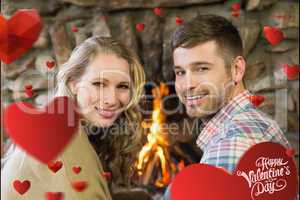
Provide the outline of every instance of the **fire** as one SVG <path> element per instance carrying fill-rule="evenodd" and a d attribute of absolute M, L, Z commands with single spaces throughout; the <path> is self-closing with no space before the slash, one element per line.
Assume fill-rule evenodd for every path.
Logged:
<path fill-rule="evenodd" d="M 174 173 L 184 166 L 183 160 L 180 162 L 178 166 L 171 162 L 170 157 L 168 150 L 169 144 L 167 138 L 167 134 L 163 128 L 163 124 L 165 123 L 165 116 L 162 110 L 162 98 L 170 93 L 169 92 L 168 86 L 161 82 L 160 87 L 152 88 L 152 93 L 154 97 L 153 106 L 153 110 L 151 119 L 150 123 L 144 121 L 142 124 L 143 128 L 148 129 L 147 141 L 140 152 L 139 151 L 138 160 L 136 166 L 139 175 L 142 179 L 143 184 L 148 184 L 152 174 L 154 167 L 158 165 L 160 167 L 160 171 L 161 177 L 156 177 L 155 186 L 159 187 L 163 187 L 169 184 L 171 180 L 171 172 Z"/>

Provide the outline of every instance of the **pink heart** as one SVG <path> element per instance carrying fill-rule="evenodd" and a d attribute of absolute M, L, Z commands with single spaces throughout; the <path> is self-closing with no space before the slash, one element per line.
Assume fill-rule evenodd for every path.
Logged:
<path fill-rule="evenodd" d="M 24 102 L 17 102 L 10 105 L 4 110 L 4 121 L 7 132 L 14 142 L 22 148 L 28 153 L 42 162 L 46 164 L 55 159 L 59 153 L 61 153 L 65 147 L 70 141 L 77 130 L 79 115 L 75 110 L 75 105 L 73 101 L 67 97 L 57 97 L 44 108 L 40 110 L 35 108 L 31 104 Z"/>

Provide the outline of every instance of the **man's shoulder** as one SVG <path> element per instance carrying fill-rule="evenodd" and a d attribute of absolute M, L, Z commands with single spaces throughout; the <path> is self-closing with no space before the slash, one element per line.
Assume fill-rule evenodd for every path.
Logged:
<path fill-rule="evenodd" d="M 241 137 L 261 139 L 264 138 L 271 137 L 275 134 L 282 134 L 282 132 L 279 126 L 276 121 L 275 121 L 265 114 L 258 110 L 254 108 L 251 108 L 236 114 L 229 120 L 228 120 L 224 126 L 224 130 L 223 130 L 227 138 L 228 137 Z"/>

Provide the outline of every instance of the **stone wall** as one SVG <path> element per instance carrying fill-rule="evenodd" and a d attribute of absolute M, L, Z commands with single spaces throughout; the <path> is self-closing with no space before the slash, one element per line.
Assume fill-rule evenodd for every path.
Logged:
<path fill-rule="evenodd" d="M 54 87 L 53 77 L 59 66 L 67 60 L 73 48 L 89 36 L 96 35 L 111 35 L 122 40 L 137 52 L 144 66 L 148 81 L 153 81 L 157 83 L 161 81 L 167 82 L 173 80 L 172 64 L 170 48 L 170 36 L 177 26 L 176 19 L 188 20 L 199 14 L 215 14 L 223 16 L 231 20 L 238 28 L 241 34 L 245 49 L 248 66 L 247 67 L 245 82 L 248 89 L 256 94 L 266 95 L 267 99 L 259 108 L 278 121 L 299 155 L 299 79 L 288 81 L 282 71 L 282 65 L 286 63 L 291 64 L 299 64 L 299 39 L 298 35 L 299 21 L 299 3 L 295 0 L 245 0 L 241 1 L 203 0 L 95 0 L 53 0 L 49 1 L 33 0 L 22 1 L 18 0 L 1 0 L 1 13 L 9 18 L 17 9 L 26 8 L 36 8 L 39 12 L 43 19 L 44 27 L 39 39 L 30 51 L 20 59 L 9 65 L 1 64 L 1 81 L 2 101 L 4 106 L 16 100 L 25 100 L 40 105 L 44 104 L 48 99 L 47 95 Z M 262 29 L 265 25 L 276 26 L 283 30 L 285 37 L 284 41 L 275 46 L 270 46 L 263 36 Z M 231 12 L 231 5 L 236 2 L 240 2 L 242 7 L 239 16 L 233 16 Z M 30 97 L 26 94 L 24 86 L 29 84 L 33 86 L 34 95 Z M 162 12 L 161 17 L 154 13 L 153 9 L 160 6 Z M 51 69 L 47 68 L 47 62 L 56 61 L 56 66 Z M 146 25 L 142 31 L 137 31 L 135 26 L 140 23 Z"/>

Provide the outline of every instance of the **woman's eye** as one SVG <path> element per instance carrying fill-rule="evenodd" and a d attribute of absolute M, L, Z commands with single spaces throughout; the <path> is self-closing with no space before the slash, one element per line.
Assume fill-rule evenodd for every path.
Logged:
<path fill-rule="evenodd" d="M 119 85 L 118 88 L 121 89 L 129 89 L 129 86 L 127 85 Z"/>
<path fill-rule="evenodd" d="M 104 83 L 100 82 L 93 82 L 92 84 L 95 86 L 104 86 Z"/>
<path fill-rule="evenodd" d="M 181 76 L 185 74 L 185 72 L 183 71 L 175 71 L 175 75 L 177 76 Z"/>

